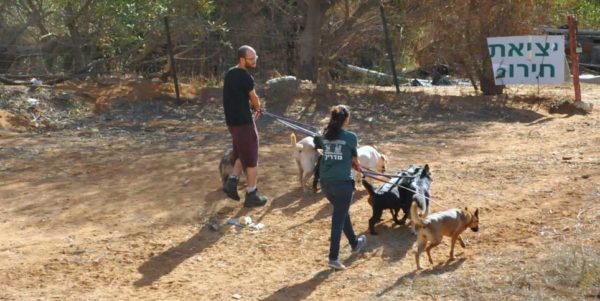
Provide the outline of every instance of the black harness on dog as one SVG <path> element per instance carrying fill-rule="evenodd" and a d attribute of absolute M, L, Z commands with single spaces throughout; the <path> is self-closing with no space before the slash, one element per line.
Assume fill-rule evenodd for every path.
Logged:
<path fill-rule="evenodd" d="M 424 195 L 414 190 L 409 188 L 402 185 L 404 183 L 399 183 L 399 181 L 411 178 L 415 178 L 419 176 L 418 173 L 422 172 L 422 168 L 416 168 L 415 172 L 411 175 L 406 175 L 409 174 L 412 167 L 407 170 L 403 171 L 398 175 L 392 177 L 399 177 L 393 184 L 388 182 L 386 184 L 390 184 L 390 188 L 383 192 L 388 192 L 394 187 L 398 187 L 408 191 L 412 192 L 425 198 L 425 199 L 433 201 L 431 198 Z M 376 177 L 378 173 L 370 171 L 365 171 L 367 172 L 363 172 L 363 176 L 372 178 L 379 181 L 383 182 L 385 181 Z M 379 191 L 385 186 L 385 184 L 377 190 Z"/>

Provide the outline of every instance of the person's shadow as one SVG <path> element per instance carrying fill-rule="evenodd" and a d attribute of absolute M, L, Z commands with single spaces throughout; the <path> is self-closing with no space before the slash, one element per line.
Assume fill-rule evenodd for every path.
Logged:
<path fill-rule="evenodd" d="M 312 292 L 334 272 L 331 268 L 327 270 L 324 270 L 317 273 L 312 278 L 300 283 L 290 286 L 286 286 L 279 289 L 267 298 L 260 300 L 267 301 L 292 300 L 303 300 L 312 294 Z"/>
<path fill-rule="evenodd" d="M 137 270 L 143 275 L 140 279 L 134 282 L 134 286 L 141 287 L 150 285 L 155 281 L 168 274 L 176 268 L 180 264 L 186 260 L 200 253 L 206 248 L 217 242 L 222 237 L 222 233 L 213 229 L 211 225 L 207 223 L 193 236 L 186 241 L 182 242 L 178 245 L 170 248 L 157 255 L 153 256 L 141 265 Z M 208 193 L 205 197 L 206 203 L 212 203 L 223 198 L 223 193 L 219 190 Z M 247 209 L 239 209 L 236 215 L 237 216 L 247 211 Z"/>
<path fill-rule="evenodd" d="M 163 276 L 168 274 L 177 267 L 181 263 L 199 253 L 204 249 L 219 240 L 221 234 L 210 229 L 210 226 L 206 225 L 201 230 L 188 240 L 157 255 L 155 255 L 141 265 L 137 270 L 142 274 L 142 278 L 134 282 L 134 286 L 141 287 L 150 285 Z"/>

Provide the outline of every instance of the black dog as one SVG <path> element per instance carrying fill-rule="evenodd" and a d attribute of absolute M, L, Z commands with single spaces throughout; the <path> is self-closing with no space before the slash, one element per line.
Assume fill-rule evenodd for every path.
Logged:
<path fill-rule="evenodd" d="M 408 216 L 410 216 L 410 208 L 413 201 L 417 202 L 419 209 L 424 213 L 425 217 L 428 213 L 431 184 L 432 180 L 428 164 L 423 167 L 417 166 L 411 166 L 408 170 L 400 172 L 376 191 L 373 185 L 363 179 L 362 182 L 369 194 L 369 203 L 372 207 L 373 212 L 372 216 L 369 220 L 369 230 L 372 235 L 376 235 L 375 228 L 375 224 L 380 221 L 384 209 L 389 209 L 393 217 L 395 223 L 399 225 L 404 225 Z M 400 221 L 398 218 L 398 214 L 401 209 L 405 215 Z"/>
<path fill-rule="evenodd" d="M 319 154 L 316 165 L 314 169 L 313 180 L 312 188 L 315 193 L 318 191 L 318 184 L 320 180 L 320 162 L 323 154 Z M 315 149 L 320 150 L 324 149 L 323 148 L 323 136 L 319 135 L 315 135 L 317 136 L 313 136 L 315 147 Z"/>

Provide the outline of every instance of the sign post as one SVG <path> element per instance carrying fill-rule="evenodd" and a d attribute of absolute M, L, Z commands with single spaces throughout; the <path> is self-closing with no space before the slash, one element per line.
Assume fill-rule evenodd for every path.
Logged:
<path fill-rule="evenodd" d="M 579 68 L 577 48 L 576 34 L 576 30 L 577 26 L 576 21 L 573 15 L 569 13 L 568 17 L 569 39 L 569 50 L 571 58 L 572 65 L 571 69 L 572 69 L 573 82 L 575 93 L 575 102 L 577 103 L 581 102 L 581 94 L 579 76 Z"/>

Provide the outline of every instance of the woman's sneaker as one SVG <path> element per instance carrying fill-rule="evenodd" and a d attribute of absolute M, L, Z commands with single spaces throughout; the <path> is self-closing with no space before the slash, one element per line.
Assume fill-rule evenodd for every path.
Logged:
<path fill-rule="evenodd" d="M 345 270 L 346 268 L 347 267 L 338 260 L 329 260 L 328 265 L 330 267 L 336 270 Z"/>
<path fill-rule="evenodd" d="M 352 248 L 352 253 L 357 253 L 361 251 L 365 246 L 367 241 L 367 238 L 365 234 L 361 235 L 357 238 L 357 242 L 356 246 Z"/>

